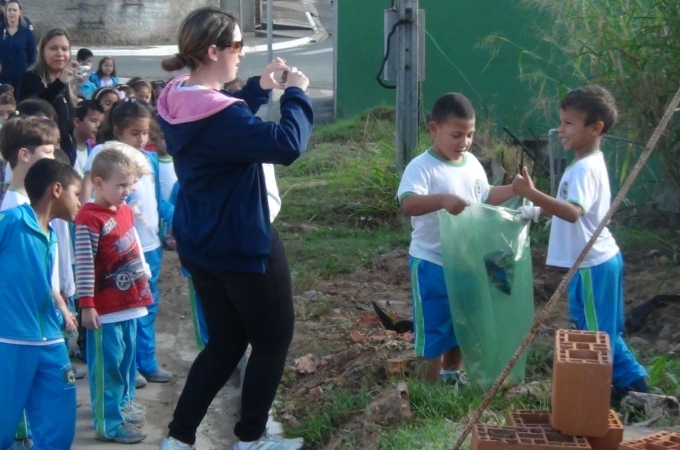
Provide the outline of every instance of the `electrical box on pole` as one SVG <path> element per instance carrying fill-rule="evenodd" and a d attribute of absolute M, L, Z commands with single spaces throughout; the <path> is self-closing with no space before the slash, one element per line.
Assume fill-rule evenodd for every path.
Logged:
<path fill-rule="evenodd" d="M 396 8 L 392 8 L 384 10 L 384 53 L 386 57 L 384 66 L 381 74 L 384 81 L 396 81 L 397 66 L 398 46 L 396 30 L 398 21 Z M 417 23 L 418 55 L 418 81 L 421 82 L 425 80 L 425 11 L 421 9 L 418 12 Z"/>
<path fill-rule="evenodd" d="M 395 0 L 395 8 L 385 11 L 385 46 L 387 59 L 385 70 L 385 79 L 396 80 L 396 120 L 397 124 L 396 149 L 396 167 L 399 172 L 403 172 L 406 165 L 411 159 L 413 152 L 417 145 L 420 101 L 419 83 L 424 80 L 424 64 L 425 60 L 424 41 L 424 30 L 425 16 L 424 12 L 418 8 L 418 0 Z"/>

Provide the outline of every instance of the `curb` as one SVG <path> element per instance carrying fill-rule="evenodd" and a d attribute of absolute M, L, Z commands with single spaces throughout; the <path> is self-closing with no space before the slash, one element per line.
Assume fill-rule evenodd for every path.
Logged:
<path fill-rule="evenodd" d="M 160 45 L 158 46 L 150 46 L 143 48 L 121 47 L 113 48 L 89 47 L 95 55 L 110 56 L 170 56 L 179 52 L 177 45 Z M 312 18 L 314 16 L 309 12 L 305 10 L 305 15 L 310 23 L 312 34 L 308 36 L 274 43 L 272 45 L 273 51 L 289 49 L 302 46 L 310 43 L 319 42 L 328 37 L 328 33 L 323 26 Z M 244 53 L 249 54 L 265 53 L 268 49 L 267 43 L 253 46 L 244 46 Z M 76 56 L 77 52 L 80 47 L 71 49 L 72 56 Z"/>
<path fill-rule="evenodd" d="M 154 46 L 143 48 L 103 48 L 89 47 L 96 55 L 109 56 L 171 56 L 179 51 L 177 45 L 166 45 L 162 46 Z M 292 48 L 315 42 L 312 36 L 294 39 L 286 41 L 274 43 L 272 46 L 273 50 L 280 50 Z M 268 46 L 265 44 L 253 46 L 244 46 L 244 51 L 246 54 L 251 53 L 262 53 L 267 51 Z M 78 48 L 74 48 L 71 53 L 73 57 L 77 54 Z"/>

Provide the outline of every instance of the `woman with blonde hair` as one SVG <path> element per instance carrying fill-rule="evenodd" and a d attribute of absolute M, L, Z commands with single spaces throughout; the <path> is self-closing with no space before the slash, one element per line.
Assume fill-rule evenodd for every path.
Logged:
<path fill-rule="evenodd" d="M 52 29 L 46 33 L 40 42 L 37 61 L 32 69 L 22 74 L 20 78 L 16 96 L 18 102 L 31 97 L 37 97 L 45 100 L 52 105 L 57 113 L 61 149 L 65 151 L 73 165 L 76 159 L 76 150 L 72 137 L 77 88 L 71 85 L 77 68 L 77 62 L 71 60 L 71 43 L 68 34 L 63 29 Z"/>

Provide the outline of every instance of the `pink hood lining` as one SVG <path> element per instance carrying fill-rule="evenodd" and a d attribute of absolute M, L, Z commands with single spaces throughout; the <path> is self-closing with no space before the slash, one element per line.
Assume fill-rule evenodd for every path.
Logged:
<path fill-rule="evenodd" d="M 201 120 L 211 116 L 219 112 L 233 104 L 243 100 L 226 95 L 223 93 L 210 89 L 184 90 L 179 90 L 176 88 L 189 78 L 189 75 L 183 75 L 175 78 L 164 88 L 158 100 L 157 105 L 158 114 L 166 121 L 170 124 L 174 125 L 193 122 Z"/>

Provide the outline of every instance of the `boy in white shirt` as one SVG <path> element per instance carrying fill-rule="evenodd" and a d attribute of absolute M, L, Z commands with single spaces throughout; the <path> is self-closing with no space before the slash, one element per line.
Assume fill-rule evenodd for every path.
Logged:
<path fill-rule="evenodd" d="M 413 300 L 416 357 L 425 364 L 425 378 L 428 382 L 435 383 L 445 379 L 464 382 L 460 377 L 462 357 L 455 335 L 444 277 L 437 211 L 443 209 L 454 215 L 460 214 L 470 202 L 484 202 L 495 205 L 501 204 L 513 196 L 512 186 L 490 186 L 485 172 L 479 161 L 469 151 L 475 131 L 475 111 L 469 100 L 461 93 L 448 93 L 441 96 L 434 104 L 429 130 L 433 140 L 432 147 L 412 160 L 406 167 L 399 186 L 398 195 L 402 211 L 411 216 L 412 231 L 409 252 Z"/>
<path fill-rule="evenodd" d="M 601 86 L 591 85 L 572 90 L 565 95 L 560 105 L 560 126 L 558 131 L 563 148 L 574 151 L 575 159 L 562 176 L 556 198 L 536 190 L 526 168 L 513 181 L 514 192 L 530 200 L 537 206 L 520 208 L 520 217 L 537 221 L 540 214 L 552 216 L 547 258 L 548 265 L 566 268 L 571 267 L 610 208 L 610 187 L 605 159 L 600 149 L 602 135 L 614 125 L 618 114 L 613 96 Z M 570 321 L 580 330 L 603 331 L 610 335 L 613 359 L 613 383 L 612 398 L 614 402 L 630 391 L 647 392 L 646 371 L 629 351 L 623 339 L 623 260 L 615 239 L 605 227 L 569 284 L 568 291 Z"/>

